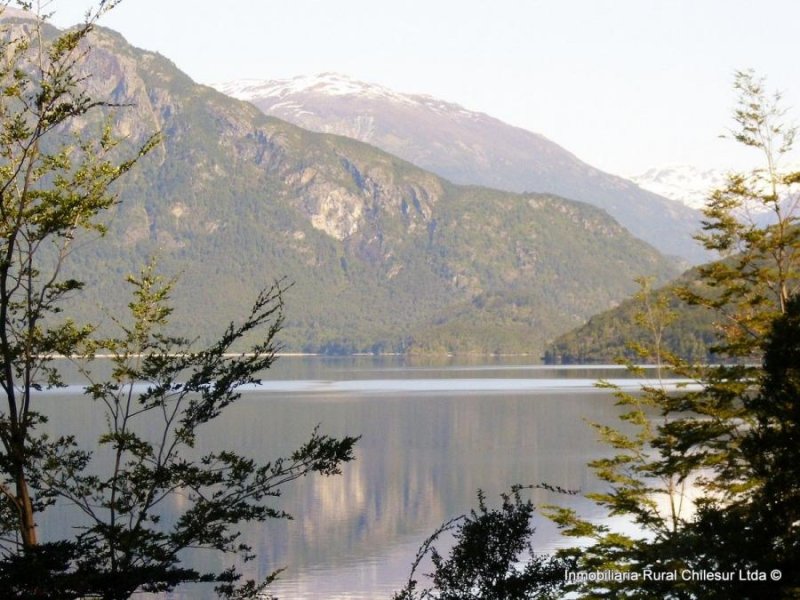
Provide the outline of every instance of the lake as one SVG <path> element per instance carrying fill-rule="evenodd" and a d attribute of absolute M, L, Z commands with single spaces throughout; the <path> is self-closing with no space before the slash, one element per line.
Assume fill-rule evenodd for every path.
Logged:
<path fill-rule="evenodd" d="M 605 451 L 586 421 L 613 422 L 618 411 L 610 394 L 593 388 L 593 382 L 602 377 L 635 387 L 639 381 L 626 378 L 626 371 L 612 367 L 553 367 L 525 364 L 522 359 L 490 360 L 474 364 L 452 361 L 422 363 L 398 357 L 356 357 L 350 358 L 284 357 L 266 374 L 263 387 L 250 390 L 198 439 L 197 453 L 225 447 L 264 461 L 286 455 L 306 440 L 317 423 L 325 435 L 361 435 L 355 461 L 345 466 L 342 475 L 330 478 L 311 477 L 289 484 L 275 505 L 293 514 L 293 521 L 271 521 L 246 528 L 243 538 L 254 547 L 259 559 L 242 566 L 247 576 L 262 578 L 276 568 L 287 567 L 270 591 L 283 600 L 374 600 L 388 597 L 402 586 L 420 543 L 442 522 L 475 506 L 477 489 L 485 491 L 489 504 L 499 504 L 499 494 L 514 484 L 544 483 L 587 492 L 599 487 L 585 463 Z M 74 389 L 42 394 L 38 400 L 56 428 L 88 434 L 102 430 L 103 415 Z M 547 520 L 536 517 L 535 551 L 550 551 L 571 541 L 562 539 Z M 579 498 L 535 490 L 534 502 L 567 504 L 593 515 L 593 505 Z M 41 519 L 42 531 L 49 536 L 70 535 L 64 515 L 52 514 Z M 228 565 L 216 557 L 195 553 L 190 559 L 200 565 Z M 200 599 L 206 595 L 199 589 L 186 588 L 167 597 Z"/>

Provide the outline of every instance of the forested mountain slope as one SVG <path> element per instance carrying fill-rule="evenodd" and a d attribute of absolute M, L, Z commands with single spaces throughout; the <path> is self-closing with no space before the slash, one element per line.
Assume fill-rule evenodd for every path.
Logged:
<path fill-rule="evenodd" d="M 480 187 L 458 186 L 369 145 L 347 138 L 311 132 L 267 116 L 253 106 L 197 84 L 160 55 L 134 48 L 113 31 L 98 29 L 87 70 L 93 94 L 121 105 L 108 114 L 114 130 L 127 139 L 120 152 L 130 151 L 155 131 L 163 132 L 163 143 L 144 158 L 120 188 L 120 202 L 109 217 L 109 234 L 101 240 L 80 240 L 68 262 L 71 273 L 87 282 L 87 290 L 75 297 L 73 309 L 84 319 L 109 327 L 128 301 L 124 277 L 155 255 L 163 272 L 180 277 L 173 294 L 177 308 L 172 325 L 181 334 L 205 338 L 245 311 L 259 289 L 282 276 L 295 283 L 285 295 L 287 318 L 282 336 L 287 350 L 320 352 L 389 351 L 541 352 L 544 342 L 632 293 L 634 276 L 648 273 L 664 279 L 676 273 L 672 263 L 595 207 L 545 194 L 514 194 Z M 85 127 L 102 127 L 100 122 L 85 122 Z"/>

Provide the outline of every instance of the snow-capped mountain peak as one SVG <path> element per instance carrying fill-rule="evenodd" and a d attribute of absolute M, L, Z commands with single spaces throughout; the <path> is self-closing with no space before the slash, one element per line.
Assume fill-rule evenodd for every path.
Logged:
<path fill-rule="evenodd" d="M 702 209 L 714 190 L 724 188 L 728 181 L 728 172 L 718 169 L 702 169 L 687 165 L 674 165 L 664 167 L 652 168 L 637 176 L 628 178 L 644 189 L 683 203 L 693 208 Z M 770 206 L 755 202 L 751 202 L 740 208 L 738 213 L 741 218 L 763 224 L 770 222 L 772 211 Z M 787 202 L 797 203 L 796 193 L 781 197 L 782 204 L 788 208 Z M 800 171 L 800 164 L 794 162 L 783 166 L 783 171 Z M 758 180 L 749 183 L 758 186 Z M 763 189 L 764 194 L 768 189 Z"/>
<path fill-rule="evenodd" d="M 367 83 L 353 79 L 345 75 L 329 72 L 313 75 L 303 75 L 288 79 L 270 80 L 248 79 L 212 84 L 215 89 L 236 98 L 249 101 L 260 97 L 281 97 L 308 92 L 333 96 L 356 96 L 388 99 L 398 102 L 407 102 L 410 97 L 377 84 Z"/>
<path fill-rule="evenodd" d="M 691 209 L 644 191 L 630 182 L 595 169 L 544 136 L 508 124 L 486 114 L 428 95 L 397 92 L 381 85 L 366 83 L 335 73 L 270 81 L 246 80 L 213 85 L 221 92 L 251 103 L 267 114 L 314 131 L 350 137 L 378 147 L 409 162 L 438 174 L 455 183 L 484 186 L 519 192 L 544 192 L 595 204 L 606 210 L 637 235 L 669 254 L 683 256 L 693 261 L 705 260 L 705 255 L 691 239 L 691 232 L 696 228 L 697 216 Z"/>
<path fill-rule="evenodd" d="M 288 79 L 270 80 L 246 79 L 209 84 L 222 93 L 249 102 L 270 100 L 274 108 L 283 102 L 289 103 L 282 108 L 298 109 L 303 103 L 302 99 L 310 96 L 334 98 L 346 97 L 368 101 L 383 101 L 395 106 L 404 106 L 408 108 L 420 108 L 439 114 L 446 114 L 455 119 L 464 120 L 476 120 L 488 117 L 483 113 L 469 110 L 458 104 L 444 101 L 431 95 L 403 93 L 375 83 L 368 83 L 337 73 L 328 72 L 320 74 L 299 76 Z M 286 119 L 288 115 L 276 115 Z"/>
<path fill-rule="evenodd" d="M 711 192 L 725 184 L 726 176 L 723 171 L 712 169 L 702 169 L 688 165 L 670 165 L 662 167 L 654 167 L 641 174 L 627 177 L 642 188 L 670 199 L 678 201 L 692 208 L 701 209 L 705 204 Z"/>

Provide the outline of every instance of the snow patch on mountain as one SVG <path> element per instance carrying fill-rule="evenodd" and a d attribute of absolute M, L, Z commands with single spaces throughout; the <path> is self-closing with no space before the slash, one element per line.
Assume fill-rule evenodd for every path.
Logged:
<path fill-rule="evenodd" d="M 669 166 L 652 168 L 641 174 L 627 177 L 642 188 L 670 199 L 678 201 L 692 208 L 699 209 L 703 208 L 712 191 L 725 185 L 726 175 L 724 171 L 713 169 L 701 169 L 688 165 L 671 165 Z"/>
<path fill-rule="evenodd" d="M 727 172 L 719 169 L 701 169 L 687 165 L 675 165 L 659 168 L 652 168 L 641 174 L 628 178 L 644 189 L 683 203 L 693 208 L 702 209 L 713 191 L 725 187 L 727 183 Z M 771 223 L 775 220 L 772 208 L 754 201 L 740 208 L 737 213 L 742 220 L 762 225 Z M 781 198 L 782 210 L 795 212 L 800 200 L 796 191 Z M 800 163 L 783 165 L 782 172 L 800 171 Z"/>
<path fill-rule="evenodd" d="M 404 94 L 378 84 L 360 81 L 341 74 L 328 72 L 320 74 L 299 76 L 288 79 L 272 80 L 246 79 L 210 84 L 214 88 L 225 94 L 241 100 L 250 101 L 258 99 L 272 98 L 276 99 L 300 97 L 305 94 L 325 95 L 333 97 L 340 96 L 349 96 L 375 100 L 382 100 L 402 105 L 424 107 L 436 113 L 456 115 L 461 118 L 478 119 L 486 117 L 483 113 L 468 110 L 457 104 L 443 101 L 435 97 L 423 94 Z"/>
<path fill-rule="evenodd" d="M 349 137 L 375 146 L 458 184 L 484 186 L 508 191 L 548 193 L 596 205 L 612 214 L 620 223 L 667 254 L 683 257 L 694 263 L 707 260 L 707 255 L 691 238 L 699 223 L 699 214 L 680 203 L 651 193 L 624 179 L 600 171 L 581 161 L 573 154 L 542 135 L 503 122 L 487 114 L 427 95 L 400 93 L 377 84 L 365 83 L 334 72 L 312 76 L 302 76 L 279 80 L 243 80 L 214 84 L 214 88 L 228 95 L 251 103 L 267 114 L 313 131 Z"/>
<path fill-rule="evenodd" d="M 323 73 L 317 75 L 299 76 L 288 79 L 272 80 L 248 79 L 212 84 L 210 85 L 221 92 L 239 99 L 249 101 L 256 98 L 271 97 L 279 98 L 309 92 L 334 96 L 359 96 L 374 99 L 378 98 L 391 100 L 397 102 L 411 102 L 410 97 L 379 85 L 362 82 L 337 73 Z"/>

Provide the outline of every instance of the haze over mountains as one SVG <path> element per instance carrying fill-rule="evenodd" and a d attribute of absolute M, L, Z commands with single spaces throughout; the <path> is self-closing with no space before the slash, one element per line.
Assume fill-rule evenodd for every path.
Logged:
<path fill-rule="evenodd" d="M 132 47 L 116 32 L 98 27 L 83 73 L 92 94 L 117 106 L 62 133 L 71 139 L 77 128 L 96 136 L 107 118 L 124 141 L 119 153 L 128 156 L 155 131 L 162 131 L 163 141 L 125 178 L 119 189 L 120 202 L 108 216 L 109 234 L 103 239 L 78 239 L 64 272 L 88 283 L 85 291 L 75 297 L 68 314 L 109 330 L 131 299 L 123 280 L 156 255 L 162 273 L 180 277 L 173 293 L 173 331 L 205 340 L 217 335 L 229 320 L 244 314 L 260 289 L 283 276 L 295 284 L 286 294 L 286 323 L 281 335 L 286 350 L 318 352 L 541 352 L 548 340 L 623 300 L 635 289 L 634 277 L 647 274 L 663 282 L 676 273 L 676 264 L 633 236 L 601 210 L 586 204 L 541 193 L 516 194 L 482 187 L 457 185 L 370 145 L 346 137 L 312 132 L 265 114 L 252 105 L 195 83 L 164 56 Z"/>
<path fill-rule="evenodd" d="M 128 290 L 121 282 L 155 253 L 164 272 L 181 276 L 175 291 L 174 330 L 206 339 L 232 318 L 243 313 L 260 288 L 283 275 L 296 283 L 286 295 L 287 318 L 282 337 L 287 350 L 338 352 L 365 351 L 403 351 L 540 352 L 545 342 L 631 294 L 637 274 L 655 274 L 661 281 L 676 273 L 675 265 L 593 206 L 542 194 L 520 195 L 473 186 L 458 186 L 369 145 L 343 137 L 311 132 L 264 114 L 255 107 L 194 83 L 163 56 L 134 48 L 115 32 L 100 28 L 86 68 L 93 94 L 124 106 L 112 113 L 114 126 L 132 148 L 154 131 L 163 131 L 164 141 L 124 181 L 106 238 L 85 243 L 71 256 L 71 274 L 89 283 L 73 308 L 78 317 L 108 324 L 128 303 Z"/>
<path fill-rule="evenodd" d="M 652 168 L 641 174 L 630 178 L 641 187 L 683 203 L 693 208 L 701 209 L 705 204 L 714 190 L 724 188 L 727 183 L 727 172 L 716 169 L 701 169 L 688 165 L 674 165 L 658 168 Z M 754 200 L 737 213 L 746 222 L 752 222 L 761 227 L 775 222 L 773 207 Z M 797 198 L 782 198 L 782 211 L 792 211 Z M 800 171 L 800 163 L 792 161 L 780 166 L 787 171 Z"/>
<path fill-rule="evenodd" d="M 691 237 L 699 229 L 700 215 L 690 207 L 643 189 L 630 181 L 595 169 L 545 137 L 504 123 L 485 114 L 470 111 L 458 105 L 423 95 L 402 94 L 381 86 L 364 83 L 339 74 L 326 73 L 318 76 L 271 81 L 247 80 L 214 85 L 219 91 L 253 103 L 266 113 L 312 130 L 343 135 L 372 144 L 457 183 L 481 185 L 516 192 L 531 191 L 555 194 L 601 207 L 632 232 L 667 255 L 678 256 L 691 263 L 701 262 L 709 258 Z"/>
<path fill-rule="evenodd" d="M 662 167 L 653 167 L 642 173 L 630 177 L 630 179 L 642 188 L 676 201 L 680 202 L 694 209 L 702 209 L 709 197 L 711 191 L 723 187 L 726 182 L 725 173 L 719 170 L 711 169 L 699 169 L 690 165 L 670 165 Z"/>

